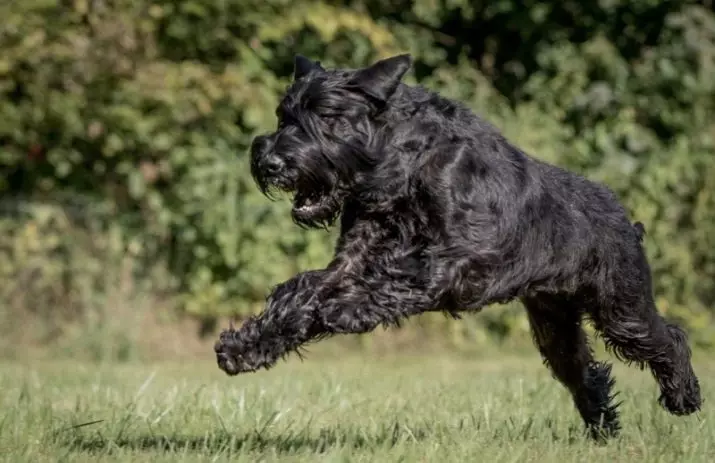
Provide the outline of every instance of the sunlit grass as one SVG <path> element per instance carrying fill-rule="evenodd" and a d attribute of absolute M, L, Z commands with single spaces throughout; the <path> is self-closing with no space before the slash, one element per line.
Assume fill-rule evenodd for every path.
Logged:
<path fill-rule="evenodd" d="M 656 462 L 714 461 L 715 435 L 707 400 L 700 415 L 684 418 L 672 417 L 656 405 L 656 385 L 648 373 L 618 365 L 615 369 L 622 407 L 623 436 L 605 445 L 594 444 L 584 437 L 582 425 L 565 390 L 553 380 L 537 358 L 498 357 L 490 360 L 455 359 L 444 355 L 428 357 L 353 357 L 340 361 L 309 357 L 302 363 L 294 359 L 268 372 L 228 378 L 215 367 L 211 358 L 205 363 L 94 365 L 71 362 L 26 365 L 0 364 L 0 457 L 6 461 L 352 461 L 523 462 L 641 461 Z M 715 369 L 700 362 L 697 367 L 706 399 L 710 396 Z"/>

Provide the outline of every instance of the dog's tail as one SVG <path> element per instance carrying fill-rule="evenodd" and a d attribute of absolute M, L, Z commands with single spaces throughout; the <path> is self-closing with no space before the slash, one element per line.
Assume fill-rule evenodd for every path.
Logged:
<path fill-rule="evenodd" d="M 633 225 L 637 237 L 639 241 L 639 242 L 643 242 L 643 239 L 646 234 L 645 227 L 642 222 L 636 221 Z"/>

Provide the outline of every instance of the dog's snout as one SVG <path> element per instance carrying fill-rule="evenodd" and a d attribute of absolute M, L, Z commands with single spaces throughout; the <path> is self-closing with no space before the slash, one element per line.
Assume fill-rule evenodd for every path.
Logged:
<path fill-rule="evenodd" d="M 285 165 L 285 161 L 274 152 L 275 147 L 275 143 L 270 136 L 258 136 L 253 140 L 251 148 L 252 162 L 253 166 L 265 175 L 270 176 L 275 176 L 283 172 Z"/>

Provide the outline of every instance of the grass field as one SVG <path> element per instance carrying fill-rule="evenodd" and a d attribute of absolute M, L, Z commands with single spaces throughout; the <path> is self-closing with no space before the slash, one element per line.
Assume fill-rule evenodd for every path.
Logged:
<path fill-rule="evenodd" d="M 489 360 L 432 356 L 378 358 L 371 356 L 326 360 L 311 355 L 303 362 L 293 358 L 268 372 L 229 378 L 215 367 L 210 357 L 206 362 L 149 364 L 91 365 L 72 361 L 53 363 L 0 363 L 0 459 L 7 461 L 138 461 L 175 462 L 179 461 L 404 462 L 604 462 L 625 461 L 678 462 L 715 461 L 715 429 L 708 401 L 698 417 L 674 418 L 656 406 L 656 386 L 648 373 L 617 365 L 616 372 L 622 401 L 623 436 L 607 445 L 594 444 L 582 437 L 582 425 L 565 391 L 552 379 L 537 358 L 500 357 Z M 715 365 L 699 362 L 697 366 L 706 400 L 715 389 Z"/>

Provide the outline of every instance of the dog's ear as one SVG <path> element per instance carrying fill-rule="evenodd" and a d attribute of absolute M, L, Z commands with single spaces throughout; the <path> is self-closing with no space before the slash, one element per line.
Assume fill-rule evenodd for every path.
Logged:
<path fill-rule="evenodd" d="M 412 57 L 408 54 L 402 54 L 378 61 L 371 66 L 357 71 L 351 81 L 355 85 L 365 92 L 383 102 L 388 100 L 393 94 L 397 88 L 401 80 L 412 65 Z"/>
<path fill-rule="evenodd" d="M 320 62 L 315 61 L 315 62 L 302 55 L 297 54 L 294 59 L 294 80 L 296 80 L 303 77 L 309 73 L 314 70 L 325 71 L 325 70 L 320 64 Z"/>

